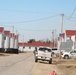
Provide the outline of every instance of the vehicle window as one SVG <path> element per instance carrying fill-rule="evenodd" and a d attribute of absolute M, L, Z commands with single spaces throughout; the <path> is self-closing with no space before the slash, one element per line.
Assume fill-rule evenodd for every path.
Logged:
<path fill-rule="evenodd" d="M 39 48 L 39 51 L 44 51 L 44 48 Z"/>
<path fill-rule="evenodd" d="M 57 50 L 57 48 L 52 48 L 53 51 Z"/>
<path fill-rule="evenodd" d="M 73 51 L 69 52 L 72 53 L 76 53 Z"/>
<path fill-rule="evenodd" d="M 76 54 L 76 49 L 75 52 Z"/>
<path fill-rule="evenodd" d="M 50 52 L 51 52 L 51 49 L 45 48 L 39 48 L 39 51 Z"/>

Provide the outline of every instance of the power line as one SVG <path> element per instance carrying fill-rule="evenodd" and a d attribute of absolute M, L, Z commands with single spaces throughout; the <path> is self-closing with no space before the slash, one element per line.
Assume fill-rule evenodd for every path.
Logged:
<path fill-rule="evenodd" d="M 73 15 L 76 9 L 76 7 L 75 7 L 71 15 L 68 19 L 69 20 Z"/>
<path fill-rule="evenodd" d="M 39 32 L 44 31 L 52 31 L 50 30 L 34 30 L 28 29 L 16 28 L 24 31 L 41 31 Z"/>
<path fill-rule="evenodd" d="M 2 23 L 2 26 L 10 27 L 11 28 L 13 26 L 3 25 Z"/>
<path fill-rule="evenodd" d="M 39 30 L 35 29 L 37 30 L 27 29 L 16 27 L 14 25 L 14 30 L 18 30 L 27 31 L 52 31 L 50 30 Z M 12 26 L 5 25 L 1 25 L 3 26 L 13 28 Z"/>
<path fill-rule="evenodd" d="M 12 24 L 16 24 L 23 23 L 27 23 L 32 22 L 39 21 L 51 18 L 59 16 L 59 15 L 60 14 L 48 17 L 38 19 L 26 21 L 20 22 L 0 22 L 1 23 Z"/>
<path fill-rule="evenodd" d="M 71 19 L 66 19 L 70 16 L 65 16 L 66 20 L 74 22 L 76 22 L 76 17 L 71 17 Z"/>
<path fill-rule="evenodd" d="M 69 18 L 70 16 L 65 15 L 66 18 Z M 70 18 L 76 19 L 76 17 L 72 17 Z"/>
<path fill-rule="evenodd" d="M 67 20 L 69 21 L 76 22 L 76 20 Z"/>
<path fill-rule="evenodd" d="M 12 12 L 16 12 L 20 13 L 18 12 L 23 13 L 29 13 L 36 14 L 34 13 L 39 14 L 57 14 L 55 13 L 44 12 L 40 12 L 28 11 L 21 10 L 17 10 L 5 9 L 0 9 L 0 11 L 8 11 Z"/>

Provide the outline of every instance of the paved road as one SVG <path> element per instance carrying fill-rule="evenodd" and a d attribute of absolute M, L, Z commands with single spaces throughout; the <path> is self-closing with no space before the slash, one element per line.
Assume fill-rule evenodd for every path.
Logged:
<path fill-rule="evenodd" d="M 54 70 L 57 72 L 57 69 L 56 62 L 54 62 L 51 64 L 48 63 L 50 62 L 42 61 L 38 61 L 36 64 L 34 61 L 34 57 L 33 53 L 22 53 L 18 54 L 13 54 L 8 56 L 4 56 L 0 57 L 0 75 L 50 75 L 50 72 Z"/>
<path fill-rule="evenodd" d="M 15 54 L 8 56 L 4 57 L 0 57 L 0 75 L 29 75 L 32 69 L 34 64 L 35 64 L 34 59 L 34 57 L 32 53 L 21 53 L 17 55 Z"/>
<path fill-rule="evenodd" d="M 48 63 L 50 62 L 42 61 L 38 61 L 36 64 L 34 61 L 34 57 L 33 53 L 22 53 L 18 54 L 10 54 L 12 55 L 8 54 L 0 54 L 0 75 L 50 75 L 50 74 L 54 69 L 57 73 L 57 75 L 76 75 L 76 61 L 72 60 L 63 60 L 63 59 L 56 63 L 57 59 L 58 58 L 53 58 L 53 63 L 51 64 Z"/>

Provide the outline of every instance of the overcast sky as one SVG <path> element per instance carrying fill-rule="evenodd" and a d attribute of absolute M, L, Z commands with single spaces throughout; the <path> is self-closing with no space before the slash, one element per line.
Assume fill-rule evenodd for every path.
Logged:
<path fill-rule="evenodd" d="M 52 31 L 55 30 L 56 36 L 60 33 L 60 28 L 62 20 L 61 14 L 64 13 L 63 29 L 63 33 L 66 30 L 70 29 L 72 30 L 76 30 L 76 0 L 0 0 L 0 27 L 4 27 L 6 31 L 7 30 L 10 30 L 12 33 L 13 29 L 13 24 L 14 26 L 14 32 L 15 34 L 17 30 L 20 35 L 19 36 L 19 40 L 22 40 L 23 38 L 23 34 L 24 36 L 24 41 L 28 41 L 30 39 L 43 40 L 48 39 L 50 40 L 52 36 Z"/>

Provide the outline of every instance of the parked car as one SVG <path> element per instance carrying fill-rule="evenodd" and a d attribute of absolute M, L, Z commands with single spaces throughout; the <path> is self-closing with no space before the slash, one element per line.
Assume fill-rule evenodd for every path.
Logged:
<path fill-rule="evenodd" d="M 54 54 L 58 57 L 60 53 L 60 50 L 56 48 L 52 48 L 52 50 L 53 54 Z M 61 50 L 61 53 L 65 52 L 65 50 Z"/>
<path fill-rule="evenodd" d="M 76 50 L 72 50 L 68 52 L 63 52 L 62 54 L 62 58 L 67 59 L 72 58 L 76 59 Z"/>
<path fill-rule="evenodd" d="M 49 64 L 53 63 L 52 62 L 52 52 L 50 48 L 44 47 L 39 47 L 39 49 L 37 49 L 35 56 L 35 62 L 38 62 L 38 60 L 47 61 L 49 61 Z"/>

